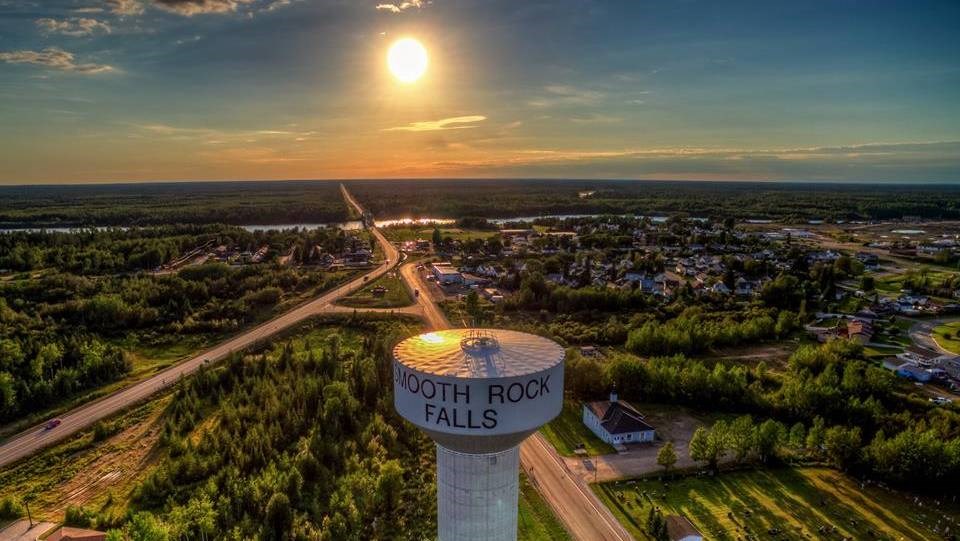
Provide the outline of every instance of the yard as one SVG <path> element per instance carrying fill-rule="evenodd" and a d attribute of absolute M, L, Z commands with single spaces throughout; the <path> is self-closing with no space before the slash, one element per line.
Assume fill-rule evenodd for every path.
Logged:
<path fill-rule="evenodd" d="M 934 328 L 932 332 L 932 336 L 940 346 L 956 354 L 960 354 L 960 321 L 945 323 Z"/>
<path fill-rule="evenodd" d="M 823 539 L 939 540 L 945 538 L 933 528 L 950 526 L 950 531 L 956 531 L 960 517 L 960 507 L 937 507 L 935 502 L 926 500 L 919 506 L 902 494 L 874 486 L 862 486 L 855 480 L 837 471 L 824 468 L 781 468 L 777 469 L 721 474 L 717 477 L 688 477 L 665 485 L 655 480 L 624 481 L 594 485 L 593 489 L 629 531 L 639 540 L 649 539 L 645 532 L 645 522 L 650 505 L 657 505 L 667 514 L 682 514 L 687 516 L 707 538 L 716 540 L 757 539 L 796 540 Z"/>
<path fill-rule="evenodd" d="M 407 288 L 396 271 L 392 271 L 366 285 L 361 289 L 344 298 L 337 303 L 342 306 L 361 308 L 393 308 L 407 306 L 414 303 Z M 380 295 L 375 291 L 379 288 L 386 288 Z"/>
<path fill-rule="evenodd" d="M 601 440 L 582 423 L 581 405 L 577 402 L 567 400 L 564 404 L 563 410 L 559 416 L 545 426 L 541 428 L 541 432 L 558 452 L 564 456 L 574 456 L 577 446 L 582 443 L 587 455 L 592 456 L 614 453 L 614 448 Z"/>

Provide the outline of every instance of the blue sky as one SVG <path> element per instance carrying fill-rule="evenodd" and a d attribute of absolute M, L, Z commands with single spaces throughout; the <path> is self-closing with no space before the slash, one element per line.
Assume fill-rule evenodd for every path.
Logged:
<path fill-rule="evenodd" d="M 835 1 L 825 2 L 513 0 L 148 0 L 0 1 L 0 184 L 160 180 L 412 177 L 538 177 L 910 181 L 958 181 L 960 175 L 960 2 Z M 385 65 L 386 49 L 400 37 L 415 37 L 427 48 L 431 63 L 424 78 L 408 86 L 393 80 Z"/>

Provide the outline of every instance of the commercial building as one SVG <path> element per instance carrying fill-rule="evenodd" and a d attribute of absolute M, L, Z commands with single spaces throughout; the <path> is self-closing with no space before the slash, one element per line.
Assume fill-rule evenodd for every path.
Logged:
<path fill-rule="evenodd" d="M 449 263 L 431 263 L 431 273 L 435 276 L 437 283 L 444 284 L 459 284 L 463 283 L 463 277 L 461 273 Z"/>

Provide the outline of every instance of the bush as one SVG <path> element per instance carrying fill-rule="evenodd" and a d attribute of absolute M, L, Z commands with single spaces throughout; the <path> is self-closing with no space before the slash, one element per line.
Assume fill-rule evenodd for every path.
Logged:
<path fill-rule="evenodd" d="M 20 517 L 24 514 L 24 509 L 21 503 L 16 499 L 11 496 L 5 496 L 0 502 L 0 519 L 16 519 Z"/>

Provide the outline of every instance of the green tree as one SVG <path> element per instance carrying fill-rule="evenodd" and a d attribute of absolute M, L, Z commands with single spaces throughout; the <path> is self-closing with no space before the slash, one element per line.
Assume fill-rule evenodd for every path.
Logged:
<path fill-rule="evenodd" d="M 673 442 L 668 442 L 659 449 L 657 456 L 657 463 L 664 468 L 665 474 L 668 474 L 678 460 L 678 457 Z"/>
<path fill-rule="evenodd" d="M 754 448 L 754 436 L 753 421 L 750 415 L 746 415 L 737 418 L 730 424 L 726 440 L 730 448 L 733 450 L 735 459 L 738 463 L 742 462 Z"/>
<path fill-rule="evenodd" d="M 859 427 L 848 428 L 841 426 L 834 426 L 825 431 L 824 442 L 825 452 L 827 456 L 834 465 L 841 469 L 846 469 L 853 464 L 859 453 L 861 444 L 861 431 Z"/>
<path fill-rule="evenodd" d="M 439 227 L 435 227 L 432 234 L 432 242 L 435 249 L 439 249 L 442 243 L 442 236 Z"/>
<path fill-rule="evenodd" d="M 128 523 L 126 529 L 126 534 L 129 541 L 166 541 L 170 538 L 168 528 L 164 523 L 149 512 L 143 511 L 134 514 Z"/>
<path fill-rule="evenodd" d="M 775 455 L 778 447 L 785 437 L 785 427 L 780 423 L 771 419 L 768 419 L 756 427 L 754 438 L 757 453 L 761 461 L 766 463 L 770 457 Z"/>
<path fill-rule="evenodd" d="M 707 463 L 709 459 L 709 433 L 707 429 L 701 426 L 696 429 L 689 444 L 689 455 L 691 459 L 695 461 Z"/>
<path fill-rule="evenodd" d="M 273 494 L 267 504 L 266 511 L 266 523 L 271 529 L 276 538 L 280 538 L 285 531 L 289 530 L 292 519 L 292 511 L 289 499 L 284 493 L 278 492 Z"/>

